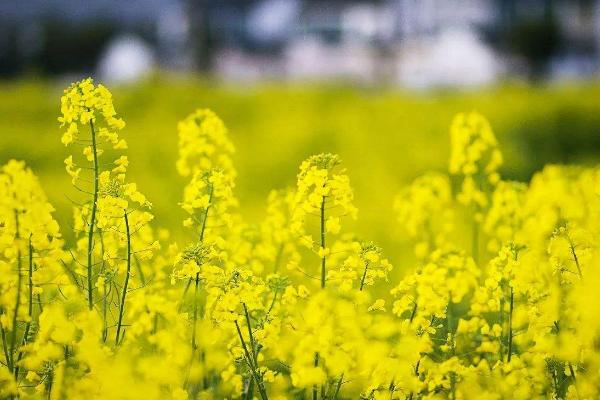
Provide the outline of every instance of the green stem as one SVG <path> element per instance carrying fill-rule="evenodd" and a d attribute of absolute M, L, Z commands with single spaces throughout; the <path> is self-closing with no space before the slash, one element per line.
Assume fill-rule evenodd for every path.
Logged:
<path fill-rule="evenodd" d="M 199 236 L 199 242 L 202 243 L 204 238 L 209 210 L 211 208 L 213 195 L 214 191 L 214 185 L 211 184 L 209 192 L 209 199 L 207 207 L 204 213 L 203 219 Z M 184 299 L 194 279 L 190 278 L 187 283 L 183 293 L 183 297 Z M 196 286 L 198 283 L 198 275 L 196 278 Z"/>
<path fill-rule="evenodd" d="M 574 370 L 571 363 L 569 361 L 568 363 L 568 367 L 570 372 L 574 382 L 575 380 L 576 382 L 576 378 Z"/>
<path fill-rule="evenodd" d="M 320 210 L 320 229 L 321 249 L 324 251 L 326 245 L 325 236 L 325 205 L 326 197 L 323 195 Z M 321 288 L 325 288 L 326 282 L 326 257 L 327 256 L 323 255 L 321 261 Z"/>
<path fill-rule="evenodd" d="M 416 315 L 417 308 L 417 304 L 418 303 L 414 302 L 413 309 L 412 309 L 409 321 L 411 324 L 413 320 Z"/>
<path fill-rule="evenodd" d="M 137 270 L 140 277 L 140 281 L 142 285 L 146 285 L 146 281 L 141 264 L 139 261 L 138 257 L 134 256 L 134 260 L 136 267 Z"/>
<path fill-rule="evenodd" d="M 195 351 L 197 347 L 196 340 L 197 321 L 198 317 L 198 303 L 199 281 L 199 271 L 196 275 L 195 279 L 194 302 L 193 315 L 192 338 L 191 344 L 192 348 L 192 351 Z"/>
<path fill-rule="evenodd" d="M 158 328 L 158 318 L 159 314 L 156 312 L 154 315 L 153 320 L 153 324 L 152 333 L 154 336 L 157 332 Z"/>
<path fill-rule="evenodd" d="M 108 301 L 107 297 L 108 295 L 106 287 L 106 281 L 103 286 L 103 307 L 102 311 L 103 319 L 103 331 L 102 336 L 103 342 L 106 342 L 108 334 L 107 311 L 108 313 Z"/>
<path fill-rule="evenodd" d="M 242 304 L 244 311 L 247 327 L 249 337 L 250 341 L 251 355 L 253 358 L 254 367 L 258 368 L 258 364 L 256 351 L 257 347 L 254 338 L 251 325 L 250 317 L 245 303 Z M 248 394 L 248 398 L 252 398 L 253 388 L 252 382 L 249 383 L 247 396 Z"/>
<path fill-rule="evenodd" d="M 9 356 L 9 351 L 7 342 L 6 337 L 6 332 L 3 326 L 0 323 L 0 330 L 2 341 L 3 349 L 6 361 L 6 363 L 10 373 L 14 372 L 13 371 L 10 357 Z"/>
<path fill-rule="evenodd" d="M 512 328 L 513 320 L 514 296 L 514 294 L 513 289 L 511 286 L 510 291 L 509 316 L 509 322 L 508 320 L 509 325 L 508 338 L 508 354 L 507 359 L 509 363 L 511 361 L 513 342 L 513 332 Z"/>
<path fill-rule="evenodd" d="M 369 264 L 368 260 L 366 263 L 365 261 L 365 266 L 363 274 L 361 280 L 360 284 L 360 288 L 359 291 L 362 291 L 364 287 L 365 281 L 367 274 Z"/>
<path fill-rule="evenodd" d="M 451 393 L 449 398 L 453 400 L 456 400 L 456 373 L 452 371 L 450 373 L 450 393 Z"/>
<path fill-rule="evenodd" d="M 317 385 L 314 385 L 312 391 L 312 398 L 313 400 L 317 400 L 318 398 L 318 389 Z M 319 363 L 319 354 L 317 351 L 314 356 L 314 366 L 315 368 L 318 367 Z"/>
<path fill-rule="evenodd" d="M 93 280 L 92 276 L 93 268 L 94 233 L 94 229 L 97 209 L 97 204 L 99 188 L 99 172 L 97 148 L 96 137 L 93 121 L 90 119 L 90 125 L 92 141 L 94 178 L 94 188 L 91 215 L 89 224 L 87 254 L 87 273 L 88 295 L 88 306 L 89 310 L 93 310 Z"/>
<path fill-rule="evenodd" d="M 46 385 L 45 383 L 46 388 L 47 400 L 50 400 L 52 397 L 52 393 L 54 378 L 54 370 L 52 369 L 51 368 L 46 377 Z"/>
<path fill-rule="evenodd" d="M 505 322 L 504 313 L 505 305 L 505 292 L 504 287 L 502 287 L 500 303 L 499 308 L 499 323 L 502 330 L 499 338 L 498 338 L 500 346 L 499 352 L 500 352 L 499 356 L 500 360 L 504 360 L 504 352 L 506 344 L 504 340 Z"/>
<path fill-rule="evenodd" d="M 39 310 L 40 315 L 43 311 L 43 307 L 42 302 L 41 295 L 39 292 L 37 295 L 37 299 Z"/>
<path fill-rule="evenodd" d="M 578 273 L 580 279 L 583 279 L 583 277 L 581 268 L 578 257 L 575 250 L 575 247 L 570 237 L 568 237 L 569 244 L 570 250 L 572 254 Z"/>
<path fill-rule="evenodd" d="M 28 262 L 29 260 L 28 276 L 28 316 L 29 318 L 26 324 L 22 340 L 22 346 L 24 346 L 27 342 L 31 326 L 31 322 L 33 317 L 33 278 L 32 280 L 33 272 L 33 248 L 30 234 L 28 246 L 29 253 Z M 17 361 L 14 367 L 14 376 L 16 381 L 18 378 L 19 370 L 19 366 L 17 365 L 23 356 L 23 352 L 21 349 L 18 354 Z"/>
<path fill-rule="evenodd" d="M 325 209 L 326 197 L 322 195 L 322 200 L 320 210 L 320 241 L 321 249 L 324 251 L 326 245 L 325 224 Z M 321 288 L 324 289 L 326 285 L 326 257 L 324 254 L 321 259 Z M 317 400 L 318 396 L 318 389 L 317 385 L 313 385 L 312 396 L 313 400 Z M 317 351 L 314 356 L 314 366 L 318 368 L 319 362 L 319 354 Z"/>
<path fill-rule="evenodd" d="M 254 388 L 254 379 L 255 378 L 251 377 L 248 382 L 248 386 L 247 387 L 246 392 L 244 395 L 244 400 L 250 400 L 253 398 Z"/>
<path fill-rule="evenodd" d="M 108 322 L 107 318 L 108 310 L 108 294 L 106 282 L 104 282 L 103 287 L 102 300 L 103 298 L 102 305 L 103 329 L 102 335 L 102 339 L 104 344 L 108 338 Z M 101 254 L 105 254 L 104 230 L 100 229 L 98 231 L 100 239 Z M 100 273 L 104 273 L 105 269 L 105 264 L 103 259 L 102 266 Z"/>
<path fill-rule="evenodd" d="M 21 290 L 22 280 L 21 271 L 22 265 L 20 244 L 19 223 L 18 213 L 15 209 L 15 218 L 16 228 L 15 241 L 18 247 L 17 258 L 17 285 L 16 302 L 13 315 L 11 336 L 10 343 L 10 350 L 9 354 L 11 358 L 11 365 L 14 371 L 15 366 L 14 355 L 16 342 L 18 313 L 20 305 L 21 299 Z"/>
<path fill-rule="evenodd" d="M 267 311 L 266 316 L 267 317 L 269 316 L 274 306 L 277 299 L 278 290 L 280 289 L 275 289 L 274 293 L 273 298 L 269 307 Z"/>
<path fill-rule="evenodd" d="M 122 323 L 125 307 L 125 303 L 127 292 L 131 269 L 131 256 L 132 252 L 131 245 L 131 238 L 129 222 L 128 217 L 127 210 L 124 210 L 124 219 L 126 228 L 127 242 L 127 266 L 121 299 L 116 333 L 115 341 L 115 345 L 119 345 L 119 340 Z"/>
<path fill-rule="evenodd" d="M 553 370 L 552 373 L 553 380 L 554 384 L 555 392 L 556 397 L 554 397 L 558 399 L 560 398 L 560 394 L 559 383 L 557 374 L 555 370 Z"/>
<path fill-rule="evenodd" d="M 336 386 L 336 390 L 335 391 L 332 399 L 335 400 L 337 400 L 343 381 L 344 374 L 342 373 L 338 382 Z"/>
<path fill-rule="evenodd" d="M 251 326 L 251 323 L 248 311 L 246 306 L 245 303 L 242 303 L 245 315 L 250 342 L 252 353 L 254 364 L 257 365 L 256 343 L 255 342 Z"/>
<path fill-rule="evenodd" d="M 206 227 L 207 217 L 208 219 L 208 214 L 212 204 L 212 200 L 214 191 L 214 185 L 211 184 L 210 187 L 208 204 L 205 211 L 202 223 L 199 239 L 200 242 L 203 242 Z"/>
<path fill-rule="evenodd" d="M 29 260 L 28 277 L 28 286 L 29 290 L 28 305 L 28 315 L 31 321 L 33 314 L 33 256 L 33 248 L 30 234 L 29 241 L 29 255 L 28 262 Z"/>
<path fill-rule="evenodd" d="M 237 320 L 235 320 L 234 323 L 243 349 L 245 354 L 245 358 L 249 368 L 252 376 L 259 391 L 262 400 L 268 400 L 267 394 L 261 379 L 258 376 L 258 366 L 254 363 L 246 344 L 244 340 Z"/>

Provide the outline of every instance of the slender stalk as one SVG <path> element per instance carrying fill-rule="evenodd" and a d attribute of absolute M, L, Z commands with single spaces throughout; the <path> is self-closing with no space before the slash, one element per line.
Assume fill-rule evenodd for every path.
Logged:
<path fill-rule="evenodd" d="M 138 257 L 133 256 L 135 257 L 133 258 L 140 278 L 140 281 L 142 285 L 146 285 L 146 281 L 144 273 L 138 258 Z"/>
<path fill-rule="evenodd" d="M 560 398 L 559 392 L 560 393 L 558 376 L 556 372 L 553 368 L 552 372 L 552 376 L 555 390 L 556 398 Z"/>
<path fill-rule="evenodd" d="M 202 223 L 199 239 L 200 242 L 203 242 L 206 226 L 206 224 L 210 208 L 211 208 L 213 195 L 214 193 L 214 185 L 211 184 L 210 186 L 208 204 L 205 211 Z"/>
<path fill-rule="evenodd" d="M 250 400 L 253 398 L 254 388 L 254 381 L 253 377 L 251 377 L 248 382 L 248 383 L 245 394 L 244 395 L 244 400 Z"/>
<path fill-rule="evenodd" d="M 214 186 L 211 184 L 209 192 L 209 199 L 208 204 L 203 216 L 201 228 L 199 236 L 199 242 L 202 243 L 204 238 L 206 228 L 206 224 L 210 208 L 211 208 L 213 195 L 214 191 Z M 195 278 L 190 278 L 187 283 L 183 293 L 184 299 L 191 285 Z M 196 285 L 198 282 L 198 275 L 196 278 Z"/>
<path fill-rule="evenodd" d="M 275 289 L 274 293 L 273 298 L 269 307 L 267 311 L 266 316 L 270 315 L 271 312 L 274 306 L 277 299 L 278 290 L 280 289 Z"/>
<path fill-rule="evenodd" d="M 336 386 L 336 390 L 335 391 L 332 399 L 335 400 L 337 400 L 343 381 L 344 374 L 342 373 L 338 382 Z"/>
<path fill-rule="evenodd" d="M 153 324 L 152 333 L 154 336 L 157 332 L 158 328 L 158 318 L 159 314 L 157 313 L 156 312 L 153 319 Z"/>
<path fill-rule="evenodd" d="M 318 398 L 318 389 L 317 385 L 314 385 L 312 391 L 312 398 L 313 400 L 317 400 Z M 317 351 L 314 356 L 314 367 L 318 367 L 319 363 L 319 354 Z"/>
<path fill-rule="evenodd" d="M 323 195 L 320 210 L 320 239 L 321 249 L 325 249 L 326 244 L 325 225 L 325 209 L 326 197 Z M 321 288 L 324 289 L 326 285 L 326 257 L 324 253 L 321 259 Z M 312 399 L 317 400 L 318 396 L 318 389 L 317 385 L 314 385 L 312 391 Z M 314 366 L 318 368 L 319 362 L 319 354 L 317 351 L 314 356 Z"/>
<path fill-rule="evenodd" d="M 504 339 L 505 337 L 504 330 L 505 332 L 505 320 L 504 316 L 505 312 L 504 313 L 505 307 L 505 291 L 503 286 L 501 293 L 501 296 L 499 308 L 499 324 L 501 328 L 501 333 L 499 339 L 498 337 L 500 347 L 499 352 L 499 356 L 500 360 L 504 360 L 504 352 L 506 344 Z"/>
<path fill-rule="evenodd" d="M 126 228 L 127 242 L 127 266 L 125 278 L 122 293 L 120 305 L 115 341 L 115 345 L 119 345 L 119 340 L 125 306 L 125 301 L 127 292 L 131 269 L 131 256 L 132 252 L 131 245 L 131 238 L 129 222 L 128 217 L 127 210 L 124 210 L 124 219 Z"/>
<path fill-rule="evenodd" d="M 325 236 L 325 207 L 326 197 L 323 195 L 320 210 L 320 231 L 321 247 L 324 251 L 326 245 Z M 323 255 L 321 261 L 321 288 L 325 288 L 326 282 L 326 257 L 327 256 Z"/>
<path fill-rule="evenodd" d="M 194 361 L 197 347 L 196 340 L 196 336 L 198 313 L 198 304 L 199 282 L 199 271 L 196 275 L 195 280 L 194 301 L 192 330 L 191 345 L 192 350 L 189 363 L 186 374 L 186 377 L 184 381 L 184 387 L 188 385 L 188 381 L 191 368 Z M 189 284 L 195 279 L 191 277 L 185 290 L 189 289 Z M 185 296 L 186 291 L 183 295 Z"/>
<path fill-rule="evenodd" d="M 453 304 L 451 300 L 449 300 L 447 306 L 446 314 L 447 320 L 447 333 L 452 335 L 453 331 Z"/>
<path fill-rule="evenodd" d="M 39 292 L 37 295 L 37 301 L 40 315 L 43 311 L 43 306 L 42 302 L 41 295 Z"/>
<path fill-rule="evenodd" d="M 23 335 L 22 342 L 22 347 L 27 343 L 33 317 L 33 278 L 32 280 L 33 272 L 33 248 L 30 234 L 28 245 L 29 254 L 28 261 L 29 266 L 28 271 L 28 318 Z M 17 357 L 17 361 L 14 367 L 14 376 L 16 381 L 18 378 L 19 370 L 19 366 L 17 365 L 23 356 L 23 352 L 24 351 L 20 350 Z"/>
<path fill-rule="evenodd" d="M 245 303 L 242 303 L 245 315 L 250 342 L 252 353 L 254 364 L 257 365 L 257 361 L 256 346 L 251 326 L 251 323 L 248 311 L 246 306 Z"/>
<path fill-rule="evenodd" d="M 568 362 L 568 367 L 572 377 L 575 382 L 576 380 L 576 378 L 574 370 L 572 365 L 571 362 Z"/>
<path fill-rule="evenodd" d="M 48 373 L 46 380 L 45 386 L 46 388 L 47 400 L 50 400 L 52 397 L 52 393 L 54 378 L 54 371 L 52 368 Z"/>
<path fill-rule="evenodd" d="M 0 323 L 0 330 L 2 341 L 3 349 L 6 361 L 6 363 L 10 373 L 12 373 L 13 372 L 12 367 L 11 360 L 9 356 L 9 351 L 7 342 L 6 337 L 6 332 L 3 326 Z"/>
<path fill-rule="evenodd" d="M 514 294 L 512 286 L 510 289 L 509 317 L 509 322 L 508 320 L 509 325 L 508 338 L 508 354 L 507 359 L 509 363 L 511 361 L 513 342 L 513 332 L 512 328 L 513 318 L 514 298 Z"/>
<path fill-rule="evenodd" d="M 29 291 L 28 296 L 28 315 L 31 321 L 33 314 L 33 255 L 33 248 L 32 243 L 31 236 L 30 234 L 28 246 L 29 251 L 29 255 L 28 262 L 29 260 L 28 277 L 28 287 Z M 28 322 L 28 327 L 30 324 Z"/>
<path fill-rule="evenodd" d="M 193 316 L 192 337 L 191 345 L 192 347 L 192 351 L 195 351 L 197 347 L 196 340 L 197 321 L 198 317 L 198 303 L 199 281 L 199 273 L 196 273 L 195 281 L 194 300 Z"/>
<path fill-rule="evenodd" d="M 245 354 L 245 358 L 249 368 L 252 376 L 259 391 L 262 400 L 268 400 L 267 394 L 261 379 L 258 377 L 257 366 L 254 362 L 252 357 L 243 338 L 238 322 L 235 319 L 234 323 L 243 349 Z"/>
<path fill-rule="evenodd" d="M 87 274 L 88 296 L 88 306 L 89 310 L 93 310 L 93 280 L 92 276 L 93 268 L 94 233 L 95 222 L 97 209 L 97 204 L 99 188 L 99 170 L 97 149 L 96 136 L 93 121 L 90 119 L 90 125 L 92 141 L 94 180 L 94 188 L 91 213 L 89 225 L 87 253 Z"/>
<path fill-rule="evenodd" d="M 393 378 L 390 383 L 388 388 L 389 394 L 389 399 L 392 400 L 395 390 L 395 382 Z M 412 394 L 412 393 L 413 392 L 409 393 Z M 409 398 L 409 396 L 406 397 Z"/>
<path fill-rule="evenodd" d="M 412 309 L 409 321 L 411 324 L 413 320 L 416 315 L 417 308 L 417 304 L 418 303 L 414 302 L 413 309 Z"/>
<path fill-rule="evenodd" d="M 103 342 L 106 342 L 108 334 L 107 314 L 108 310 L 108 295 L 106 287 L 106 282 L 103 286 L 103 305 L 102 309 L 103 321 L 103 331 L 102 336 Z"/>
<path fill-rule="evenodd" d="M 363 274 L 361 279 L 359 291 L 362 291 L 364 287 L 365 281 L 366 278 L 369 265 L 369 261 L 365 262 L 365 266 Z"/>
<path fill-rule="evenodd" d="M 16 228 L 15 241 L 18 247 L 17 258 L 17 285 L 16 302 L 13 314 L 12 323 L 12 328 L 10 340 L 10 349 L 9 354 L 11 358 L 11 365 L 14 371 L 15 363 L 14 356 L 15 350 L 17 331 L 17 325 L 19 306 L 20 308 L 21 297 L 22 275 L 21 276 L 22 261 L 21 256 L 22 258 L 21 250 L 19 244 L 20 244 L 19 223 L 18 213 L 15 209 L 15 223 Z"/>
<path fill-rule="evenodd" d="M 573 384 L 573 386 L 577 395 L 578 398 L 579 396 L 579 392 L 577 380 L 574 369 L 571 363 L 572 362 L 568 362 L 568 367 L 572 378 Z"/>
<path fill-rule="evenodd" d="M 575 250 L 575 247 L 570 237 L 568 237 L 569 245 L 571 253 L 577 269 L 579 278 L 583 279 L 582 271 L 581 268 L 578 257 Z"/>
<path fill-rule="evenodd" d="M 204 390 L 208 389 L 209 385 L 209 372 L 208 372 L 204 374 L 203 373 L 202 385 L 204 386 L 202 386 Z M 200 358 L 201 362 L 203 365 L 203 370 L 206 370 L 206 353 L 204 349 L 201 351 Z"/>
<path fill-rule="evenodd" d="M 104 343 L 108 338 L 108 322 L 107 317 L 109 304 L 107 286 L 105 281 L 103 287 L 102 300 L 103 298 L 102 305 L 103 329 L 102 338 Z M 101 254 L 105 253 L 104 233 L 102 229 L 97 230 L 100 238 Z M 104 261 L 103 259 L 101 271 L 104 272 L 105 268 Z"/>
<path fill-rule="evenodd" d="M 256 368 L 258 368 L 258 364 L 256 350 L 257 347 L 254 338 L 252 330 L 251 323 L 248 311 L 244 302 L 242 304 L 244 311 L 247 327 L 249 337 L 250 341 L 251 354 L 253 358 L 253 362 Z M 252 398 L 253 392 L 252 380 L 249 384 L 248 389 L 247 395 L 249 399 Z"/>

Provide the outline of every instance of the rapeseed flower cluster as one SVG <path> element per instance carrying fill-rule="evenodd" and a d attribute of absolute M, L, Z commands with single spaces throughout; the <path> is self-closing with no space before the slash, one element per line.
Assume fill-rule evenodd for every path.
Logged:
<path fill-rule="evenodd" d="M 175 243 L 167 230 L 153 228 L 152 204 L 127 177 L 126 142 L 121 138 L 124 122 L 116 115 L 109 90 L 87 78 L 66 90 L 61 102 L 64 145 L 83 144 L 83 150 L 64 161 L 79 198 L 73 198 L 75 243 L 66 244 L 38 179 L 21 161 L 10 160 L 0 171 L 0 398 L 15 399 L 332 399 L 597 399 L 600 393 L 600 327 L 596 289 L 600 284 L 598 240 L 600 229 L 600 168 L 550 165 L 526 183 L 503 180 L 498 171 L 502 157 L 488 121 L 478 113 L 460 114 L 451 125 L 450 173 L 428 172 L 400 192 L 387 212 L 395 213 L 404 238 L 412 243 L 417 257 L 397 274 L 379 245 L 348 229 L 347 217 L 357 218 L 349 175 L 336 154 L 313 155 L 301 164 L 295 187 L 271 191 L 266 201 L 265 217 L 256 225 L 244 221 L 235 192 L 236 173 L 232 159 L 234 149 L 224 123 L 210 110 L 197 110 L 179 124 L 179 158 L 175 169 L 187 179 L 180 204 L 185 241 Z"/>

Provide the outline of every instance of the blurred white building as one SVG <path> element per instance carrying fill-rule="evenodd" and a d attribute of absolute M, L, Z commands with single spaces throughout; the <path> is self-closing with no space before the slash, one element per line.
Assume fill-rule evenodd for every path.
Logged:
<path fill-rule="evenodd" d="M 128 81 L 143 76 L 156 65 L 160 68 L 209 71 L 225 79 L 241 80 L 280 79 L 322 80 L 341 79 L 364 83 L 380 82 L 419 88 L 443 86 L 474 86 L 491 83 L 508 75 L 524 76 L 543 69 L 551 77 L 565 78 L 594 75 L 600 73 L 600 0 L 127 0 L 97 0 L 90 2 L 75 0 L 29 0 L 21 2 L 0 0 L 0 75 L 17 71 L 40 70 L 55 74 L 97 71 L 102 75 Z M 537 51 L 537 42 L 515 28 L 534 20 L 549 21 L 557 25 L 563 42 L 551 58 L 527 59 L 523 54 Z"/>
<path fill-rule="evenodd" d="M 106 82 L 117 83 L 129 83 L 137 81 L 149 75 L 156 66 L 152 48 L 137 36 L 131 35 L 122 35 L 112 40 L 103 53 L 98 64 L 98 74 L 101 79 Z"/>
<path fill-rule="evenodd" d="M 423 88 L 435 86 L 478 85 L 494 82 L 502 73 L 503 67 L 494 50 L 483 41 L 477 32 L 478 27 L 492 23 L 494 16 L 494 2 L 483 0 L 442 0 L 340 1 L 308 1 L 301 9 L 299 0 L 263 0 L 258 3 L 250 18 L 253 35 L 260 36 L 262 41 L 282 42 L 281 49 L 275 56 L 269 54 L 262 57 L 228 49 L 218 54 L 217 71 L 224 79 L 255 79 L 263 74 L 269 77 L 292 79 L 344 79 L 366 83 L 384 80 L 404 86 Z"/>
<path fill-rule="evenodd" d="M 494 50 L 479 39 L 475 31 L 470 28 L 449 28 L 431 37 L 405 40 L 399 47 L 396 57 L 396 81 L 401 85 L 413 88 L 417 88 L 465 86 L 465 87 L 485 85 L 495 82 L 501 75 L 504 70 L 504 66 Z"/>

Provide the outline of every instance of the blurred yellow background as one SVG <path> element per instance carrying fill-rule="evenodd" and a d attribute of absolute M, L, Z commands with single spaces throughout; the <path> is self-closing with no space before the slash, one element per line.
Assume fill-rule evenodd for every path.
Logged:
<path fill-rule="evenodd" d="M 183 214 L 178 206 L 184 181 L 176 173 L 174 165 L 177 154 L 177 122 L 198 107 L 210 107 L 224 119 L 236 148 L 235 163 L 239 173 L 236 187 L 242 213 L 249 222 L 259 222 L 269 190 L 294 185 L 299 163 L 310 155 L 321 152 L 334 152 L 340 155 L 353 184 L 359 215 L 356 227 L 369 239 L 381 244 L 394 261 L 406 260 L 400 255 L 412 251 L 389 232 L 397 231 L 392 205 L 394 196 L 400 188 L 427 170 L 445 171 L 449 150 L 448 125 L 456 112 L 475 110 L 487 116 L 492 124 L 505 157 L 503 177 L 525 180 L 546 163 L 576 162 L 581 163 L 597 162 L 600 149 L 600 85 L 596 83 L 545 86 L 509 85 L 477 91 L 402 92 L 397 90 L 365 89 L 340 85 L 303 85 L 267 83 L 230 86 L 210 81 L 168 77 L 157 77 L 136 85 L 111 87 L 117 111 L 128 123 L 122 135 L 129 141 L 130 176 L 153 203 L 157 226 L 169 227 L 177 239 Z M 61 226 L 70 226 L 70 198 L 75 194 L 62 163 L 68 152 L 60 142 L 59 98 L 66 83 L 21 80 L 0 85 L 0 160 L 3 164 L 12 158 L 25 160 L 39 177 L 57 213 Z"/>

